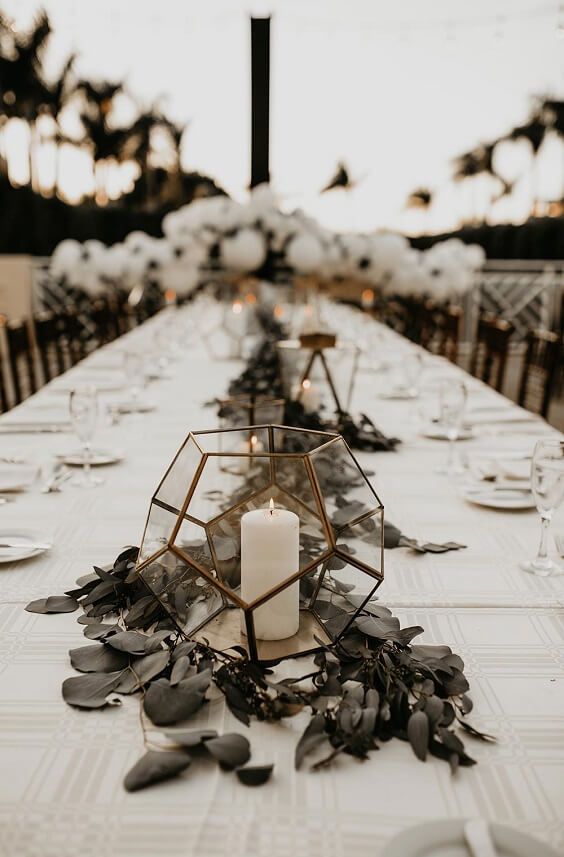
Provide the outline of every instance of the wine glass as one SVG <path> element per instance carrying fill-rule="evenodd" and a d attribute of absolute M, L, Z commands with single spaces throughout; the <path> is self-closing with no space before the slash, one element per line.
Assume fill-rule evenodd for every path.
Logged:
<path fill-rule="evenodd" d="M 145 385 L 145 378 L 144 357 L 140 352 L 134 351 L 126 351 L 124 355 L 124 369 L 131 396 L 132 402 L 138 402 L 140 398 Z"/>
<path fill-rule="evenodd" d="M 405 386 L 407 395 L 412 398 L 417 398 L 420 391 L 420 381 L 423 368 L 423 359 L 420 351 L 413 351 L 406 354 L 402 362 L 403 375 L 405 380 Z"/>
<path fill-rule="evenodd" d="M 456 475 L 466 472 L 461 464 L 456 459 L 456 442 L 459 437 L 466 406 L 467 396 L 467 389 L 463 380 L 449 380 L 442 383 L 439 390 L 439 421 L 449 441 L 449 450 L 446 464 L 437 471 L 451 475 Z"/>
<path fill-rule="evenodd" d="M 83 468 L 81 477 L 73 480 L 73 484 L 83 487 L 91 488 L 103 481 L 99 478 L 94 478 L 91 473 L 91 442 L 97 422 L 98 410 L 97 389 L 91 385 L 73 389 L 70 393 L 69 408 L 71 421 L 83 448 Z"/>
<path fill-rule="evenodd" d="M 522 569 L 538 576 L 547 576 L 562 573 L 561 569 L 548 557 L 548 540 L 552 516 L 564 500 L 564 442 L 557 440 L 539 440 L 535 446 L 531 467 L 531 487 L 537 508 L 541 518 L 541 537 L 537 555 L 535 559 L 521 563 Z"/>

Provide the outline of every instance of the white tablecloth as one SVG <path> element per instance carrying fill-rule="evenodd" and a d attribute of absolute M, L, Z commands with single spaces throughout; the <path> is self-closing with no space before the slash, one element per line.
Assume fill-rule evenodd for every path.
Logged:
<path fill-rule="evenodd" d="M 30 599 L 63 592 L 92 567 L 112 560 L 123 545 L 139 542 L 152 491 L 187 432 L 215 425 L 215 412 L 202 403 L 221 393 L 243 364 L 211 360 L 202 343 L 195 343 L 171 369 L 172 378 L 150 385 L 157 411 L 101 429 L 95 445 L 121 447 L 127 452 L 123 463 L 104 469 L 105 484 L 90 492 L 67 485 L 58 495 L 31 490 L 0 509 L 0 526 L 36 526 L 54 535 L 53 551 L 24 563 L 0 566 L 0 853 L 4 857 L 226 857 L 379 857 L 390 837 L 405 826 L 434 818 L 478 815 L 517 826 L 564 850 L 564 577 L 539 579 L 521 572 L 517 562 L 535 552 L 539 527 L 536 511 L 499 512 L 470 505 L 460 497 L 458 483 L 434 471 L 446 452 L 444 443 L 418 437 L 412 404 L 377 399 L 378 375 L 367 370 L 360 371 L 354 401 L 386 431 L 406 438 L 398 453 L 359 454 L 362 465 L 372 470 L 389 519 L 409 535 L 429 540 L 459 540 L 468 549 L 443 555 L 416 555 L 404 548 L 386 552 L 385 580 L 378 594 L 405 623 L 425 626 L 424 642 L 447 643 L 464 658 L 475 708 L 470 721 L 499 738 L 495 746 L 468 741 L 468 750 L 479 763 L 451 777 L 448 766 L 436 760 L 418 762 L 407 745 L 392 740 L 364 763 L 341 757 L 332 769 L 317 773 L 293 770 L 295 741 L 306 723 L 302 715 L 278 725 L 253 724 L 249 732 L 255 763 L 275 762 L 274 778 L 261 789 L 246 789 L 230 774 L 195 764 L 182 778 L 130 796 L 122 787 L 123 775 L 143 752 L 137 699 L 127 699 L 121 708 L 85 713 L 64 705 L 60 683 L 72 673 L 66 651 L 85 642 L 75 615 L 40 616 L 23 611 Z M 17 452 L 44 463 L 75 444 L 70 434 L 0 435 L 1 455 Z M 506 434 L 465 441 L 465 451 L 532 446 L 536 437 L 509 426 Z M 222 731 L 245 731 L 218 700 L 203 708 L 199 722 Z M 3 421 L 53 406 L 64 412 L 66 396 L 46 388 Z M 94 361 L 112 360 L 128 344 L 150 343 L 152 322 L 90 358 Z M 440 376 L 461 371 L 442 361 L 427 358 L 423 384 L 435 384 Z M 496 395 L 470 380 L 471 397 L 496 399 Z M 385 348 L 397 358 L 404 344 L 392 337 Z M 554 524 L 564 533 L 562 512 Z M 84 378 L 86 372 L 78 366 L 72 374 Z M 539 434 L 549 430 L 539 422 Z"/>

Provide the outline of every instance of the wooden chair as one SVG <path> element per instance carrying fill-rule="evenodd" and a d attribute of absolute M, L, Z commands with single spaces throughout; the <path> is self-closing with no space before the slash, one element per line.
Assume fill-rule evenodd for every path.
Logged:
<path fill-rule="evenodd" d="M 510 341 L 514 328 L 512 324 L 502 319 L 486 314 L 479 319 L 476 339 L 470 362 L 470 373 L 498 391 L 502 391 L 503 387 Z"/>
<path fill-rule="evenodd" d="M 4 413 L 9 410 L 11 406 L 7 392 L 5 376 L 4 371 L 4 362 L 0 354 L 0 412 Z"/>
<path fill-rule="evenodd" d="M 59 321 L 63 334 L 64 348 L 71 366 L 75 365 L 87 355 L 87 348 L 86 344 L 88 335 L 80 319 L 78 311 L 74 304 L 68 304 L 59 317 Z"/>
<path fill-rule="evenodd" d="M 562 347 L 558 335 L 549 331 L 533 330 L 527 334 L 527 345 L 521 377 L 518 402 L 522 406 L 547 418 L 551 398 L 560 362 Z"/>
<path fill-rule="evenodd" d="M 23 320 L 10 320 L 5 325 L 9 372 L 11 379 L 13 391 L 13 404 L 19 404 L 30 395 L 36 392 L 38 387 L 35 372 L 34 351 L 27 322 Z"/>
<path fill-rule="evenodd" d="M 438 335 L 438 349 L 437 353 L 446 358 L 451 362 L 456 363 L 458 356 L 458 349 L 461 325 L 463 314 L 461 307 L 450 306 L 443 312 Z"/>
<path fill-rule="evenodd" d="M 65 358 L 67 351 L 64 326 L 64 320 L 50 311 L 44 311 L 34 316 L 35 341 L 45 383 L 51 380 L 62 373 L 67 369 Z"/>

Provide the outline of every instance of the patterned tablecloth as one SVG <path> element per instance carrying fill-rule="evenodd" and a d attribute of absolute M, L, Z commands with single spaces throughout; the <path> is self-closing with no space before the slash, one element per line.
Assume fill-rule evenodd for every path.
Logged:
<path fill-rule="evenodd" d="M 426 629 L 421 641 L 450 644 L 464 659 L 475 706 L 471 722 L 500 739 L 495 746 L 468 741 L 478 764 L 451 777 L 447 765 L 434 759 L 420 764 L 407 745 L 391 741 L 364 763 L 341 757 L 332 769 L 317 773 L 293 770 L 295 739 L 305 725 L 301 715 L 276 726 L 253 723 L 250 732 L 254 763 L 275 762 L 273 780 L 261 789 L 245 789 L 232 775 L 194 766 L 182 778 L 131 796 L 121 787 L 124 774 L 143 751 L 137 701 L 128 698 L 120 709 L 85 713 L 64 705 L 60 690 L 62 679 L 72 674 L 66 651 L 84 642 L 75 615 L 40 616 L 23 611 L 30 599 L 64 591 L 92 565 L 111 561 L 123 545 L 139 542 L 151 492 L 188 430 L 214 426 L 216 413 L 202 404 L 222 392 L 241 364 L 211 360 L 202 343 L 196 342 L 171 369 L 171 378 L 151 385 L 148 393 L 158 406 L 155 412 L 100 429 L 96 446 L 122 447 L 127 455 L 121 464 L 104 469 L 105 484 L 90 492 L 68 486 L 57 495 L 31 490 L 0 509 L 0 526 L 35 526 L 54 535 L 54 549 L 40 558 L 0 567 L 0 849 L 2 857 L 255 857 L 379 857 L 391 836 L 406 826 L 434 818 L 478 815 L 523 828 L 564 852 L 564 577 L 539 579 L 519 571 L 518 562 L 535 551 L 539 526 L 536 511 L 502 512 L 474 506 L 462 499 L 458 483 L 434 472 L 445 453 L 445 444 L 418 436 L 415 404 L 377 398 L 378 374 L 361 369 L 354 400 L 382 428 L 406 441 L 397 453 L 359 454 L 362 465 L 376 472 L 373 479 L 386 507 L 386 516 L 412 537 L 465 542 L 467 550 L 441 555 L 416 555 L 405 549 L 386 552 L 386 578 L 379 595 L 406 624 L 421 624 Z M 75 444 L 70 434 L 0 435 L 2 456 L 17 453 L 45 463 Z M 531 448 L 536 436 L 512 424 L 501 434 L 485 433 L 463 445 L 469 460 L 476 452 Z M 53 383 L 1 422 L 64 410 L 67 398 Z M 90 358 L 93 363 L 119 360 L 118 353 L 128 345 L 150 347 L 153 321 Z M 202 709 L 199 722 L 222 731 L 244 729 L 217 700 Z M 423 381 L 430 389 L 442 377 L 461 371 L 441 360 L 427 357 Z M 470 402 L 498 401 L 497 395 L 470 379 Z M 390 335 L 385 348 L 398 361 L 407 344 Z M 72 373 L 77 381 L 97 375 L 77 367 Z M 554 523 L 564 533 L 563 509 Z M 539 421 L 538 436 L 551 431 Z"/>

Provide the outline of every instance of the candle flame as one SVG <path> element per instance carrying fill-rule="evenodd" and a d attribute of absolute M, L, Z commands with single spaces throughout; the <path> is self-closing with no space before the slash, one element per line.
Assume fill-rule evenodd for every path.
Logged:
<path fill-rule="evenodd" d="M 247 293 L 245 297 L 246 302 L 249 304 L 255 304 L 257 301 L 256 295 L 252 293 Z"/>
<path fill-rule="evenodd" d="M 242 301 L 235 301 L 233 304 L 232 309 L 233 313 L 238 314 L 242 313 L 243 306 L 241 302 Z"/>
<path fill-rule="evenodd" d="M 251 444 L 251 448 L 255 447 L 258 442 L 258 438 L 257 437 L 253 435 L 251 438 L 250 442 Z"/>
<path fill-rule="evenodd" d="M 311 386 L 311 382 L 309 379 L 305 379 L 302 383 L 302 387 L 304 390 L 308 390 Z"/>
<path fill-rule="evenodd" d="M 371 289 L 366 289 L 362 292 L 361 299 L 363 305 L 372 304 L 374 300 L 374 291 Z"/>
<path fill-rule="evenodd" d="M 277 304 L 274 308 L 273 313 L 274 317 L 280 319 L 278 318 L 282 318 L 284 314 L 284 310 L 282 306 L 278 305 Z"/>
<path fill-rule="evenodd" d="M 270 515 L 273 515 L 274 511 L 274 502 L 272 497 L 271 496 L 269 503 L 269 509 Z"/>
<path fill-rule="evenodd" d="M 176 299 L 176 293 L 174 289 L 167 289 L 165 292 L 165 299 L 166 303 L 173 303 Z"/>

